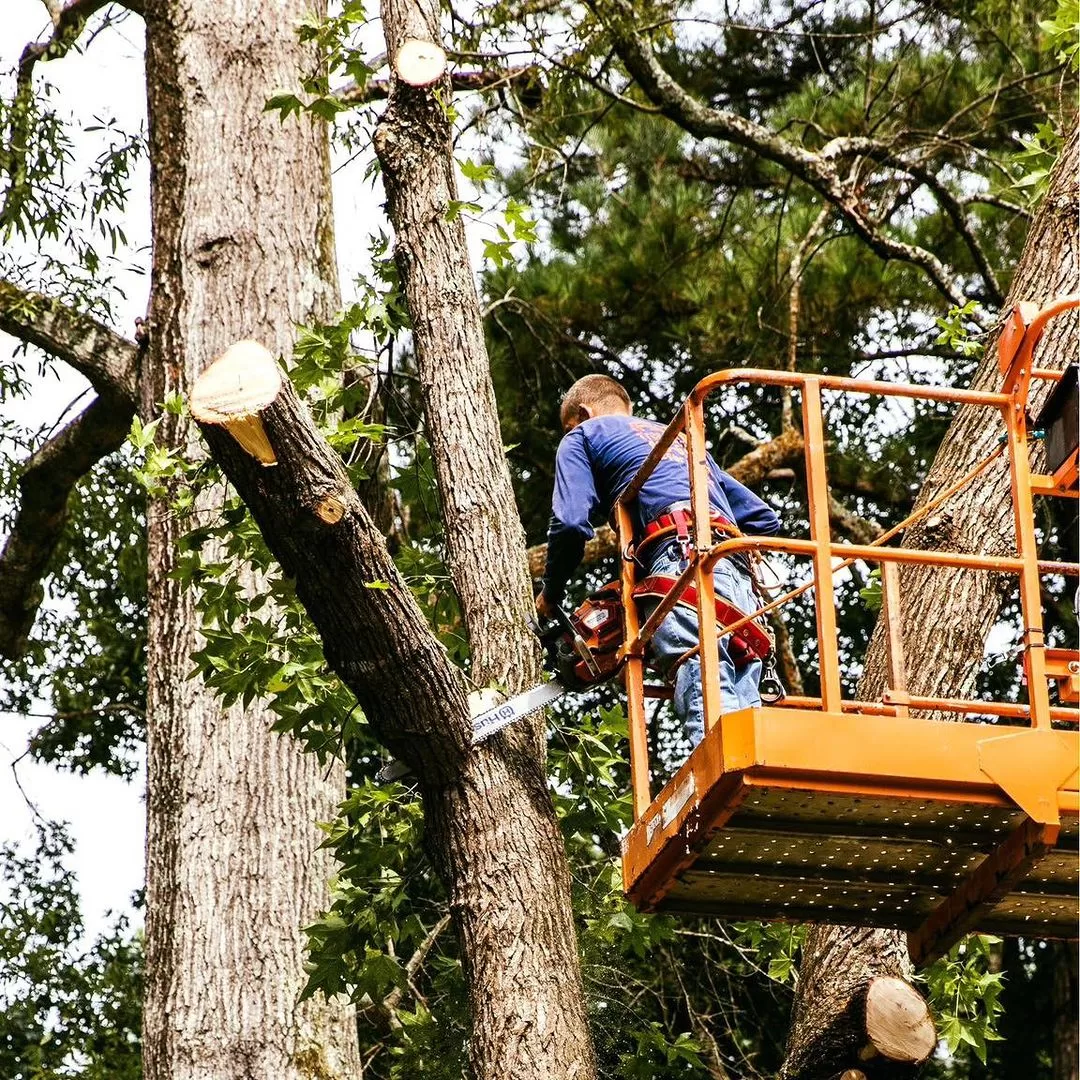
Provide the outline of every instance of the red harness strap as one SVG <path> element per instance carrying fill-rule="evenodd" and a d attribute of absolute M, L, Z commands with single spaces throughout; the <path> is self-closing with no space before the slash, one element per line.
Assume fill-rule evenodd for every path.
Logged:
<path fill-rule="evenodd" d="M 645 525 L 641 537 L 636 546 L 634 556 L 640 559 L 644 550 L 660 539 L 673 533 L 684 543 L 689 543 L 693 521 L 693 516 L 688 510 L 676 509 L 657 518 Z M 734 524 L 721 515 L 717 514 L 710 518 L 710 525 L 719 532 L 732 536 L 739 536 L 739 531 Z"/>
<path fill-rule="evenodd" d="M 772 650 L 772 642 L 768 633 L 755 621 L 749 621 L 731 634 L 728 649 L 734 663 L 740 668 L 755 659 L 765 661 Z M 638 600 L 649 598 L 664 599 L 676 585 L 677 577 L 665 575 L 652 575 L 645 578 L 634 588 L 633 595 Z M 717 595 L 715 599 L 716 619 L 721 626 L 729 625 L 743 618 L 747 614 Z M 696 610 L 698 599 L 696 587 L 687 584 L 677 602 Z"/>

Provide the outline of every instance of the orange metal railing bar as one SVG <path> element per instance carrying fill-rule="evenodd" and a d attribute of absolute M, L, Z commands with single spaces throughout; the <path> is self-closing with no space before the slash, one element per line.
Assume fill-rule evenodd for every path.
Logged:
<path fill-rule="evenodd" d="M 1024 646 L 1023 659 L 1026 678 L 1031 689 L 1032 727 L 1049 730 L 1051 724 L 1048 695 L 1034 692 L 1034 688 L 1046 686 L 1045 639 L 1043 627 L 1039 571 L 1033 560 L 1038 556 L 1028 443 L 1026 403 L 1032 375 L 1032 355 L 1046 324 L 1055 316 L 1080 305 L 1079 294 L 1059 298 L 1039 310 L 1027 324 L 1006 373 L 1006 388 L 1010 395 L 1010 405 L 1003 410 L 1010 443 L 1010 478 L 1017 551 L 1021 559 L 1030 554 L 1020 574 L 1020 595 Z"/>
<path fill-rule="evenodd" d="M 876 539 L 872 546 L 882 545 L 934 510 L 973 480 L 1004 452 L 1003 444 L 947 489 Z M 616 505 L 621 508 L 635 496 L 645 478 L 681 432 L 684 417 L 681 411 L 645 462 Z M 673 609 L 682 590 L 694 574 L 694 569 L 690 567 L 679 579 L 677 585 L 653 613 L 642 628 L 636 639 L 627 633 L 627 642 L 643 647 L 663 619 Z M 726 628 L 726 633 L 739 628 L 760 615 L 774 610 L 812 588 L 815 583 L 811 580 Z M 834 568 L 835 573 L 854 564 L 858 559 L 847 558 Z M 621 549 L 625 552 L 628 548 L 631 535 L 629 528 L 624 536 L 620 536 Z"/>
<path fill-rule="evenodd" d="M 945 698 L 934 698 L 912 695 L 905 700 L 905 704 L 912 709 L 963 714 L 983 715 L 1030 721 L 1031 714 L 1028 706 L 1022 703 L 994 702 L 975 699 Z M 840 713 L 855 713 L 878 716 L 890 716 L 895 714 L 896 706 L 887 702 L 872 702 L 853 699 L 843 699 Z M 789 695 L 772 707 L 792 709 L 822 709 L 822 698 L 802 695 Z M 1063 706 L 1050 706 L 1051 720 L 1073 724 L 1080 723 L 1080 709 Z"/>
<path fill-rule="evenodd" d="M 691 392 L 690 400 L 700 402 L 718 387 L 730 383 L 798 387 L 814 379 L 823 390 L 829 390 L 890 397 L 899 397 L 1001 408 L 1009 404 L 1011 398 L 1005 393 L 857 379 L 842 376 L 816 375 L 784 371 L 763 371 L 759 369 L 729 369 L 704 377 Z"/>
<path fill-rule="evenodd" d="M 1003 444 L 947 489 L 881 535 L 871 546 L 875 547 L 883 545 L 916 522 L 933 511 L 973 480 L 1004 452 Z M 813 587 L 814 583 L 812 579 L 727 627 L 726 633 L 741 628 L 753 619 L 777 609 L 789 601 L 803 594 Z M 653 614 L 640 631 L 641 643 L 647 642 L 658 624 L 673 609 L 682 587 L 690 580 L 688 576 L 685 582 L 680 578 L 678 585 Z M 858 559 L 845 557 L 833 570 L 833 574 L 853 565 Z"/>
<path fill-rule="evenodd" d="M 692 578 L 697 586 L 703 689 L 706 728 L 711 729 L 718 719 L 720 696 L 717 639 L 816 586 L 817 635 L 823 697 L 815 700 L 824 711 L 842 710 L 893 713 L 895 706 L 843 701 L 837 655 L 822 643 L 837 640 L 832 575 L 860 559 L 891 564 L 949 565 L 1020 574 L 1025 630 L 1025 671 L 1031 687 L 1043 686 L 1042 635 L 1039 573 L 1077 574 L 1073 564 L 1038 562 L 1025 555 L 1036 552 L 1025 418 L 1017 390 L 1025 393 L 1031 378 L 1060 379 L 1060 373 L 1031 367 L 1030 356 L 1045 323 L 1060 311 L 1080 305 L 1080 296 L 1057 301 L 1038 313 L 1026 329 L 1010 371 L 1019 374 L 1009 394 L 785 372 L 738 369 L 715 373 L 699 382 L 618 501 L 615 511 L 622 550 L 627 551 L 634 533 L 627 508 L 652 470 L 682 434 L 686 441 L 697 549 L 676 585 L 640 627 L 632 598 L 634 576 L 632 560 L 623 559 L 622 590 L 627 620 L 623 651 L 627 681 L 635 819 L 643 812 L 651 799 L 644 708 L 643 654 L 646 643 Z M 1018 551 L 1016 557 L 966 556 L 959 553 L 889 549 L 881 545 L 972 481 L 1001 451 L 995 452 L 952 486 L 870 545 L 838 545 L 831 542 L 828 513 L 828 488 L 820 391 L 825 390 L 993 407 L 1004 415 L 1009 446 Z M 811 540 L 777 538 L 738 538 L 711 545 L 703 401 L 715 388 L 738 381 L 745 384 L 801 387 Z M 712 569 L 719 559 L 737 551 L 764 549 L 811 555 L 815 564 L 812 580 L 726 627 L 715 627 Z M 1051 719 L 1073 719 L 1069 710 L 1050 709 L 1048 695 L 1033 693 L 1031 706 L 926 698 L 910 698 L 910 707 L 1026 718 L 1037 727 L 1048 727 Z"/>
<path fill-rule="evenodd" d="M 644 645 L 640 645 L 625 652 L 624 685 L 627 697 L 627 715 L 630 750 L 633 816 L 636 821 L 645 811 L 651 802 L 651 788 L 644 697 Z M 634 577 L 632 560 L 622 558 L 620 578 L 621 597 L 624 615 L 624 633 L 627 641 L 634 642 L 640 637 L 637 608 L 633 598 Z M 631 542 L 633 530 L 629 511 L 625 503 L 620 502 L 615 506 L 616 526 L 622 550 Z"/>
<path fill-rule="evenodd" d="M 800 387 L 808 378 L 815 378 L 823 389 L 883 396 L 894 396 L 1001 408 L 1009 403 L 1008 394 L 903 383 L 892 383 L 873 380 L 861 380 L 838 376 L 811 376 L 796 372 L 776 371 L 763 371 L 759 369 L 730 369 L 705 377 L 692 391 L 688 403 L 700 404 L 716 387 L 730 383 Z M 644 481 L 678 437 L 684 431 L 685 413 L 680 409 L 618 501 L 628 505 L 637 495 Z"/>
<path fill-rule="evenodd" d="M 838 710 L 842 695 L 838 653 L 835 648 L 824 648 L 823 643 L 836 641 L 837 635 L 828 498 L 828 484 L 825 459 L 826 454 L 821 403 L 821 379 L 809 378 L 803 383 L 802 406 L 807 496 L 809 509 L 810 543 L 807 548 L 812 552 L 820 682 L 824 710 L 830 711 Z M 717 560 L 710 561 L 711 553 L 703 561 L 711 568 Z"/>
<path fill-rule="evenodd" d="M 1060 381 L 1063 376 L 1063 371 L 1036 367 L 1031 368 L 1031 378 L 1036 380 L 1055 381 Z"/>
<path fill-rule="evenodd" d="M 858 561 L 945 566 L 1015 574 L 1021 574 L 1025 562 L 1017 556 L 984 556 L 945 551 L 880 547 L 876 545 L 834 544 L 828 545 L 829 557 L 843 560 L 831 569 L 832 575 Z M 814 541 L 795 538 L 761 537 L 744 536 L 725 540 L 705 551 L 676 579 L 676 585 L 652 613 L 629 645 L 643 648 L 664 617 L 673 609 L 681 592 L 689 583 L 699 565 L 707 565 L 710 570 L 721 558 L 744 551 L 778 551 L 791 554 L 814 556 L 818 548 Z M 723 627 L 719 632 L 731 634 L 762 614 L 766 614 L 815 587 L 816 581 L 811 579 L 760 608 Z M 1080 569 L 1075 563 L 1040 560 L 1035 563 L 1040 575 L 1078 576 Z"/>
<path fill-rule="evenodd" d="M 713 564 L 706 566 L 700 554 L 711 546 L 711 511 L 708 486 L 707 450 L 704 431 L 704 417 L 701 403 L 691 400 L 686 404 L 684 427 L 686 434 L 695 543 L 692 570 L 696 585 L 699 635 L 698 653 L 702 683 L 704 728 L 708 734 L 719 720 L 721 696 L 718 647 L 719 639 L 716 624 Z"/>

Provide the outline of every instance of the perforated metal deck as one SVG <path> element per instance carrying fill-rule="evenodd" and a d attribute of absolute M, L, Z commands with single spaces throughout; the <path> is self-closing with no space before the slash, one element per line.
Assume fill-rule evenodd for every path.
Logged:
<path fill-rule="evenodd" d="M 1074 938 L 1080 913 L 1077 896 L 1078 852 L 1077 734 L 977 724 L 945 724 L 918 719 L 833 716 L 774 708 L 749 710 L 723 717 L 631 830 L 624 843 L 624 880 L 629 897 L 642 909 L 753 918 L 889 927 L 910 931 L 917 942 L 913 952 L 926 958 L 964 931 Z M 1047 835 L 1037 831 L 1016 797 L 1033 807 L 1040 795 L 1021 787 L 1036 758 L 1047 775 L 1043 791 L 1061 822 Z M 894 748 L 908 741 L 919 749 L 921 776 Z M 1015 774 L 1000 772 L 999 757 L 1015 765 Z"/>
<path fill-rule="evenodd" d="M 689 867 L 680 873 L 657 907 L 661 910 L 711 913 L 733 918 L 762 918 L 916 929 L 1023 822 L 1023 812 L 1000 807 L 905 799 L 871 799 L 811 791 L 755 788 Z M 1075 936 L 1077 920 L 1077 821 L 1064 822 L 1057 846 L 973 929 L 995 933 L 1020 933 L 1037 925 L 1039 936 Z"/>

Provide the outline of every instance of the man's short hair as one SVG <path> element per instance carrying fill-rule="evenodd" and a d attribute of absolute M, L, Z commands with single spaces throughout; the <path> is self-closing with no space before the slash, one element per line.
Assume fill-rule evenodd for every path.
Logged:
<path fill-rule="evenodd" d="M 631 401 L 629 395 L 619 382 L 609 376 L 601 374 L 590 374 L 576 381 L 563 397 L 560 410 L 560 419 L 563 426 L 576 415 L 580 406 L 590 407 L 619 404 L 631 410 Z"/>

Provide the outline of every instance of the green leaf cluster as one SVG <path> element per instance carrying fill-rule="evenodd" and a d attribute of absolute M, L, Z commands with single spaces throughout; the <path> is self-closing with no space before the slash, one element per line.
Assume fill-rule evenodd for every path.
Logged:
<path fill-rule="evenodd" d="M 362 91 L 375 70 L 366 62 L 363 52 L 353 44 L 354 32 L 369 21 L 363 4 L 357 0 L 342 0 L 335 13 L 325 18 L 312 14 L 301 20 L 297 28 L 300 41 L 312 44 L 314 57 L 312 69 L 301 78 L 301 88 L 306 97 L 302 98 L 289 90 L 283 90 L 271 96 L 265 104 L 266 111 L 278 111 L 282 122 L 291 115 L 306 111 L 324 121 L 331 121 L 348 108 L 332 90 L 330 79 L 339 72 L 345 72 Z"/>
<path fill-rule="evenodd" d="M 1003 1007 L 1001 996 L 1003 987 L 1003 972 L 991 970 L 992 947 L 1001 941 L 988 935 L 970 935 L 927 969 L 925 976 L 931 1007 L 936 1015 L 939 1032 L 951 1053 L 964 1045 L 971 1046 L 980 1062 L 986 1064 L 988 1043 L 1002 1038 L 997 1029 Z"/>
<path fill-rule="evenodd" d="M 63 864 L 74 848 L 65 827 L 44 822 L 36 827 L 36 850 L 29 856 L 10 843 L 0 846 L 0 1052 L 0 1074 L 9 1080 L 138 1080 L 141 1076 L 141 1007 L 143 956 L 141 935 L 131 933 L 124 916 L 90 943 L 85 937 L 74 874 Z"/>

